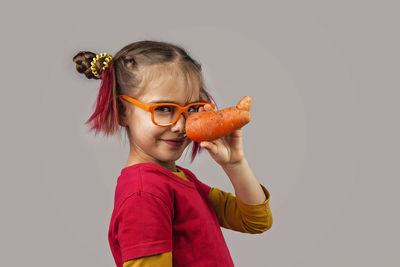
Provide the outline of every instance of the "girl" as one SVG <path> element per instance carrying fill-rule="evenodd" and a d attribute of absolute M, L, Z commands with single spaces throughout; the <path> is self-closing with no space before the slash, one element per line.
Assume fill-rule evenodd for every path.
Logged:
<path fill-rule="evenodd" d="M 269 192 L 255 177 L 244 156 L 242 146 L 242 131 L 239 129 L 226 136 L 212 142 L 193 142 L 185 136 L 185 121 L 189 115 L 206 110 L 212 110 L 216 103 L 204 87 L 200 64 L 188 55 L 183 48 L 169 43 L 153 41 L 140 41 L 125 46 L 115 56 L 105 53 L 98 55 L 91 52 L 79 52 L 73 59 L 79 72 L 85 74 L 87 78 L 102 79 L 95 111 L 86 123 L 90 124 L 95 133 L 102 132 L 108 135 L 120 132 L 120 128 L 126 130 L 130 144 L 130 151 L 126 165 L 122 169 L 116 185 L 113 212 L 111 217 L 108 235 L 109 244 L 117 267 L 148 266 L 234 266 L 233 262 L 220 227 L 237 231 L 254 234 L 264 232 L 272 227 L 272 215 L 269 206 Z M 223 169 L 232 183 L 236 196 L 205 184 L 199 180 L 190 170 L 175 164 L 187 146 L 192 143 L 191 163 L 199 151 L 205 148 L 211 156 Z"/>

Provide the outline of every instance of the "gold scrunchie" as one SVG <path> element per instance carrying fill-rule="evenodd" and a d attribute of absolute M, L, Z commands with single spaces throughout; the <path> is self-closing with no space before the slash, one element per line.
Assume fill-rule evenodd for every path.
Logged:
<path fill-rule="evenodd" d="M 98 60 L 102 58 L 106 58 L 105 59 L 103 62 L 104 67 L 103 65 L 102 69 L 103 71 L 108 67 L 108 63 L 112 60 L 112 56 L 110 54 L 106 53 L 100 53 L 100 55 L 96 55 L 95 59 L 94 57 L 91 63 L 91 67 L 90 67 L 93 74 L 98 78 L 100 78 L 100 76 L 97 71 L 95 65 Z"/>

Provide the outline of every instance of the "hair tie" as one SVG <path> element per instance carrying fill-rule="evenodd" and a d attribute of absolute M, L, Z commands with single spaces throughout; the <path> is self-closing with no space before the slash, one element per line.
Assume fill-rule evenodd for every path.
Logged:
<path fill-rule="evenodd" d="M 91 67 L 90 67 L 93 74 L 95 76 L 98 78 L 100 78 L 100 76 L 97 71 L 95 66 L 96 62 L 102 58 L 106 58 L 105 59 L 103 62 L 104 67 L 103 65 L 102 69 L 103 71 L 108 67 L 108 63 L 112 60 L 112 56 L 110 54 L 106 53 L 99 53 L 101 54 L 95 56 L 91 62 Z"/>

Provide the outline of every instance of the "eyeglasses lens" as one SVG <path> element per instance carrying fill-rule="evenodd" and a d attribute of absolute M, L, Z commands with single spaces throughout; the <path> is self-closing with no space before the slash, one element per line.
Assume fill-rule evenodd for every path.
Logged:
<path fill-rule="evenodd" d="M 164 106 L 159 106 L 154 109 L 154 119 L 156 123 L 161 124 L 168 124 L 174 121 L 178 114 L 178 109 L 176 106 L 172 105 L 162 105 Z M 196 104 L 198 105 L 192 105 L 188 107 L 188 115 L 190 115 L 198 112 L 200 107 L 205 105 L 201 105 Z"/>

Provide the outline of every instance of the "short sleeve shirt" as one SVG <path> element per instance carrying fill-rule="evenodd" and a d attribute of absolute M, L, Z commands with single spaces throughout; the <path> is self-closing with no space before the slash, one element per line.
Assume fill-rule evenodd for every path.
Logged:
<path fill-rule="evenodd" d="M 155 163 L 148 162 L 136 164 L 122 169 L 121 174 L 118 178 L 115 191 L 114 208 L 110 222 L 108 237 L 111 250 L 117 267 L 122 267 L 124 261 L 136 258 L 165 252 L 172 251 L 174 267 L 187 266 L 234 266 L 233 262 L 208 195 L 211 187 L 202 182 L 189 170 L 178 166 L 190 181 L 186 181 L 164 167 Z"/>

